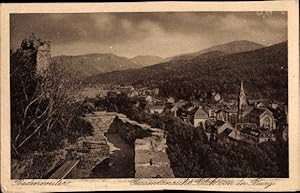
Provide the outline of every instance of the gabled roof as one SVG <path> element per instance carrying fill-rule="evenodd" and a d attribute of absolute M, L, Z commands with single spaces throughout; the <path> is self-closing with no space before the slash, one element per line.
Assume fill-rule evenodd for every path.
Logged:
<path fill-rule="evenodd" d="M 250 113 L 250 112 L 255 108 L 251 106 L 247 106 L 247 108 L 246 106 L 243 112 L 246 114 Z"/>
<path fill-rule="evenodd" d="M 180 108 L 186 104 L 188 103 L 188 102 L 182 99 L 178 101 L 174 104 L 174 107 L 179 108 Z"/>
<path fill-rule="evenodd" d="M 194 118 L 208 118 L 208 112 L 207 112 L 200 106 L 197 110 L 194 116 Z"/>
<path fill-rule="evenodd" d="M 223 126 L 221 125 L 225 124 L 225 122 L 220 120 L 218 120 L 215 122 L 215 126 L 218 127 Z"/>
<path fill-rule="evenodd" d="M 229 135 L 230 137 L 230 134 L 234 131 L 228 128 L 226 128 L 223 132 L 219 134 L 220 139 L 221 138 L 225 137 L 226 139 Z"/>
<path fill-rule="evenodd" d="M 272 114 L 272 112 L 271 111 L 267 109 L 257 108 L 253 108 L 250 112 L 250 114 L 256 114 L 260 116 L 261 115 L 266 112 L 268 112 Z"/>

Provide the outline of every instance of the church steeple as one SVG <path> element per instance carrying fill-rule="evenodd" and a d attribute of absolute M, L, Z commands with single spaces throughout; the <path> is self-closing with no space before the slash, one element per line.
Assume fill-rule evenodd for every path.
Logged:
<path fill-rule="evenodd" d="M 244 90 L 243 83 L 243 79 L 241 82 L 240 92 L 240 96 L 244 95 L 245 96 L 246 96 Z"/>
<path fill-rule="evenodd" d="M 245 92 L 244 90 L 243 81 L 241 81 L 241 84 L 239 96 L 239 111 L 242 111 L 248 104 L 246 98 Z"/>

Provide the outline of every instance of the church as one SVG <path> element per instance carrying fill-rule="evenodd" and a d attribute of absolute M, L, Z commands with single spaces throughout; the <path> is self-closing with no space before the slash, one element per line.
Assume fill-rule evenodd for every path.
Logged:
<path fill-rule="evenodd" d="M 276 141 L 276 137 L 272 131 L 276 128 L 276 123 L 272 112 L 268 108 L 264 107 L 259 107 L 249 104 L 244 90 L 243 81 L 241 81 L 241 85 L 240 90 L 238 102 L 237 121 L 235 124 L 235 131 L 240 137 L 242 141 L 249 143 L 262 143 L 268 141 Z"/>
<path fill-rule="evenodd" d="M 241 81 L 241 85 L 240 90 L 238 104 L 238 118 L 237 122 L 240 123 L 254 123 L 258 129 L 260 128 L 267 129 L 271 131 L 275 129 L 276 129 L 276 123 L 272 112 L 267 108 L 262 107 L 260 108 L 253 106 L 248 104 L 247 98 L 244 90 L 243 81 Z"/>

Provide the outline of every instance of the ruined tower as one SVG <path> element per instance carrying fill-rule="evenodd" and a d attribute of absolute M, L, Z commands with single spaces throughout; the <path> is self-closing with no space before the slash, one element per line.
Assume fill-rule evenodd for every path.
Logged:
<path fill-rule="evenodd" d="M 51 55 L 51 51 L 50 42 L 43 42 L 42 44 L 38 46 L 37 57 L 36 59 L 37 63 L 36 67 L 37 69 L 37 73 L 40 73 L 38 74 L 43 75 L 49 66 L 50 65 Z"/>

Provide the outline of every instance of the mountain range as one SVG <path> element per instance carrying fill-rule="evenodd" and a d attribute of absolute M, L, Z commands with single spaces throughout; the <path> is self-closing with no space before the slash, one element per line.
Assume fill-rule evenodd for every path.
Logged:
<path fill-rule="evenodd" d="M 139 69 L 131 69 L 123 71 L 117 71 L 95 75 L 87 78 L 86 82 L 92 84 L 124 84 L 138 86 L 156 87 L 160 88 L 160 93 L 165 96 L 173 96 L 177 98 L 192 99 L 196 99 L 206 95 L 212 89 L 222 93 L 224 97 L 228 97 L 233 93 L 238 93 L 240 81 L 244 79 L 244 85 L 250 98 L 269 98 L 282 101 L 287 101 L 288 75 L 287 71 L 288 67 L 287 60 L 287 42 L 283 42 L 269 47 L 264 47 L 256 43 L 240 41 L 225 45 L 217 46 L 198 52 L 190 58 L 172 59 L 166 62 L 149 66 Z"/>
<path fill-rule="evenodd" d="M 135 57 L 134 57 L 130 59 L 133 62 L 139 65 L 139 66 L 143 66 L 144 67 L 149 66 L 151 65 L 160 63 L 164 61 L 164 58 L 158 56 L 146 55 L 140 55 Z"/>
<path fill-rule="evenodd" d="M 168 61 L 174 60 L 191 59 L 198 56 L 202 55 L 202 54 L 211 52 L 216 51 L 222 52 L 226 54 L 231 54 L 240 52 L 244 52 L 258 49 L 264 47 L 263 45 L 253 42 L 245 40 L 240 40 L 238 41 L 234 41 L 227 43 L 214 46 L 202 50 L 197 52 L 184 54 L 174 56 L 167 59 Z"/>
<path fill-rule="evenodd" d="M 239 52 L 243 52 L 257 49 L 263 47 L 262 45 L 252 42 L 243 40 L 241 41 L 235 41 L 215 46 L 193 53 L 178 55 L 168 58 L 164 58 L 157 56 L 145 55 L 141 55 L 131 58 L 122 57 L 114 54 L 108 53 L 102 53 L 81 55 L 71 56 L 62 55 L 60 56 L 56 56 L 52 58 L 53 61 L 62 65 L 70 72 L 76 73 L 76 76 L 80 78 L 84 78 L 98 74 L 115 71 L 125 70 L 132 69 L 137 69 L 150 66 L 156 64 L 172 61 L 181 60 L 186 60 L 194 58 L 199 56 L 203 58 L 205 53 L 208 56 L 213 54 L 230 54 Z"/>
<path fill-rule="evenodd" d="M 76 75 L 80 78 L 85 78 L 89 76 L 102 73 L 109 72 L 116 70 L 124 70 L 134 68 L 138 68 L 142 67 L 138 64 L 125 57 L 121 57 L 110 53 L 104 53 L 102 54 L 98 53 L 100 54 L 91 54 L 72 56 L 65 56 L 65 55 L 53 57 L 52 60 L 57 63 L 62 65 L 70 72 L 76 73 Z"/>

